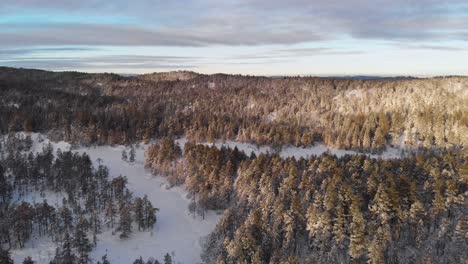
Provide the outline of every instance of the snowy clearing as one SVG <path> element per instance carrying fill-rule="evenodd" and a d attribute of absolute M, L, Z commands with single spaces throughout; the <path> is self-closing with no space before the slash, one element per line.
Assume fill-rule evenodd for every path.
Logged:
<path fill-rule="evenodd" d="M 283 147 L 279 153 L 280 156 L 284 158 L 292 157 L 299 158 L 306 158 L 315 155 L 317 156 L 327 152 L 338 157 L 341 157 L 345 155 L 366 155 L 372 158 L 393 159 L 397 159 L 402 157 L 402 152 L 407 150 L 403 148 L 387 147 L 387 149 L 380 154 L 373 154 L 357 152 L 357 151 L 330 148 L 323 144 L 317 144 L 313 146 L 304 148 L 302 147 L 289 146 Z M 242 151 L 249 156 L 252 152 L 258 155 L 261 153 L 274 153 L 274 150 L 268 146 L 257 146 L 253 144 L 233 141 L 218 141 L 214 143 L 203 143 L 210 146 L 214 145 L 219 148 L 223 146 L 231 148 L 237 147 L 241 151 Z M 187 141 L 184 137 L 177 140 L 182 149 Z"/>

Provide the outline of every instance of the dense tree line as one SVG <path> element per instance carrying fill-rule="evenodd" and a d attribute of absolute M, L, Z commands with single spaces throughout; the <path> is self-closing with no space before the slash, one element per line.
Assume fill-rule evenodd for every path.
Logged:
<path fill-rule="evenodd" d="M 339 159 L 333 156 L 325 155 L 307 160 L 281 159 L 276 156 L 261 156 L 254 160 L 247 160 L 240 165 L 234 187 L 235 203 L 226 212 L 214 232 L 206 239 L 204 260 L 209 263 L 362 263 L 461 263 L 468 258 L 466 239 L 468 219 L 466 215 L 467 162 L 461 153 L 442 152 L 435 154 L 416 154 L 402 160 L 375 160 L 360 156 L 347 156 Z"/>
<path fill-rule="evenodd" d="M 84 144 L 126 144 L 139 140 L 149 141 L 154 138 L 181 136 L 197 141 L 208 141 L 233 139 L 246 142 L 280 145 L 289 144 L 305 146 L 321 141 L 330 146 L 357 150 L 380 151 L 390 144 L 398 144 L 403 135 L 405 144 L 420 146 L 442 146 L 463 145 L 468 139 L 467 99 L 466 95 L 468 79 L 461 77 L 414 79 L 362 80 L 299 77 L 273 78 L 230 75 L 202 75 L 189 72 L 179 72 L 128 77 L 108 74 L 56 73 L 41 71 L 0 68 L 0 131 L 31 131 L 49 133 L 49 137 Z"/>
<path fill-rule="evenodd" d="M 339 158 L 327 154 L 309 159 L 283 159 L 276 155 L 247 156 L 236 149 L 220 148 L 187 143 L 183 152 L 183 157 L 173 156 L 172 161 L 178 160 L 170 177 L 178 177 L 176 183 L 183 183 L 194 201 L 192 209 L 202 215 L 206 209 L 227 209 L 213 233 L 206 238 L 203 260 L 208 263 L 427 263 L 461 263 L 466 259 L 468 222 L 466 200 L 468 165 L 464 152 L 455 149 L 436 152 L 422 151 L 411 154 L 406 158 L 393 160 L 379 160 L 357 155 Z M 179 147 L 166 141 L 152 148 L 161 149 L 166 146 Z M 158 155 L 165 156 L 164 150 Z M 150 166 L 159 166 L 150 162 Z"/>
<path fill-rule="evenodd" d="M 61 151 L 59 148 L 55 154 L 52 145 L 46 145 L 41 152 L 35 153 L 29 150 L 31 138 L 10 134 L 1 145 L 0 168 L 0 245 L 2 249 L 22 248 L 32 236 L 39 237 L 46 236 L 51 238 L 54 243 L 58 244 L 56 255 L 52 263 L 57 264 L 68 263 L 92 263 L 89 254 L 98 242 L 97 236 L 106 230 L 110 229 L 117 233 L 120 238 L 124 239 L 130 236 L 135 226 L 141 231 L 152 229 L 156 221 L 156 209 L 145 195 L 143 198 L 133 196 L 126 186 L 127 180 L 122 176 L 110 179 L 108 168 L 102 165 L 95 168 L 87 154 L 80 154 L 70 151 Z M 64 198 L 56 204 L 50 204 L 46 196 L 51 193 L 60 194 Z M 34 194 L 44 197 L 42 202 L 28 202 L 24 200 Z"/>
<path fill-rule="evenodd" d="M 156 144 L 151 145 L 146 152 L 146 166 L 150 168 L 155 174 L 161 174 L 167 176 L 168 181 L 173 185 L 184 184 L 192 201 L 189 207 L 190 211 L 204 216 L 206 210 L 226 209 L 233 200 L 232 192 L 234 184 L 236 169 L 242 161 L 246 160 L 247 156 L 236 148 L 232 149 L 223 147 L 220 149 L 214 146 L 208 146 L 189 142 L 185 144 L 183 154 L 178 144 L 172 140 L 167 138 Z"/>

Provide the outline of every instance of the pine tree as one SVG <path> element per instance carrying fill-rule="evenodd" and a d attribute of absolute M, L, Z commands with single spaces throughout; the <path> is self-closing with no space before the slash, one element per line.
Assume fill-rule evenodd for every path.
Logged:
<path fill-rule="evenodd" d="M 380 127 L 377 127 L 375 134 L 373 139 L 372 146 L 375 150 L 382 150 L 385 148 L 385 144 L 386 142 L 384 133 Z"/>
<path fill-rule="evenodd" d="M 389 240 L 390 232 L 389 227 L 388 225 L 385 225 L 378 227 L 373 239 L 368 246 L 368 254 L 369 258 L 368 263 L 371 264 L 381 264 L 385 263 L 384 260 L 384 252 L 387 246 L 387 244 Z"/>
<path fill-rule="evenodd" d="M 114 227 L 115 220 L 116 210 L 112 197 L 112 195 L 107 201 L 105 207 L 105 216 L 108 220 L 107 222 L 107 226 Z"/>
<path fill-rule="evenodd" d="M 369 150 L 371 147 L 371 138 L 369 125 L 367 124 L 363 129 L 361 132 L 362 143 L 362 147 L 366 150 Z"/>
<path fill-rule="evenodd" d="M 337 244 L 341 246 L 341 243 L 344 241 L 345 237 L 345 223 L 344 210 L 342 205 L 340 201 L 337 205 L 335 212 L 335 217 L 333 225 L 333 233 Z"/>
<path fill-rule="evenodd" d="M 0 263 L 5 264 L 12 264 L 15 262 L 11 259 L 10 255 L 10 252 L 8 250 L 4 250 L 1 246 L 0 249 Z"/>
<path fill-rule="evenodd" d="M 71 230 L 73 223 L 72 224 L 73 220 L 72 213 L 69 208 L 65 205 L 61 208 L 60 212 L 60 216 L 61 216 L 64 228 L 64 229 L 68 231 Z"/>
<path fill-rule="evenodd" d="M 127 161 L 128 159 L 127 153 L 125 149 L 121 151 L 123 152 L 122 153 L 121 157 L 122 161 Z"/>
<path fill-rule="evenodd" d="M 128 238 L 131 232 L 131 226 L 132 222 L 131 213 L 130 209 L 128 205 L 123 205 L 120 211 L 119 227 L 116 229 L 121 232 L 120 236 L 118 236 L 122 239 L 124 239 Z"/>
<path fill-rule="evenodd" d="M 34 262 L 30 256 L 26 257 L 23 261 L 23 264 L 34 264 L 35 262 L 35 260 Z"/>
<path fill-rule="evenodd" d="M 365 245 L 366 241 L 365 232 L 366 225 L 361 209 L 361 205 L 358 195 L 352 197 L 351 211 L 352 221 L 350 227 L 350 238 L 349 251 L 352 258 L 358 258 L 364 254 L 365 250 Z"/>
<path fill-rule="evenodd" d="M 168 253 L 166 253 L 164 257 L 164 264 L 172 264 L 173 261 L 171 255 Z"/>
<path fill-rule="evenodd" d="M 0 164 L 0 196 L 2 199 L 3 203 L 6 203 L 11 197 L 12 188 L 10 184 L 8 182 L 5 176 L 4 170 L 2 166 Z M 0 150 L 1 152 L 1 148 Z"/>
<path fill-rule="evenodd" d="M 134 202 L 135 221 L 137 222 L 138 226 L 138 230 L 145 229 L 145 220 L 143 209 L 143 200 L 139 197 L 137 197 Z"/>
<path fill-rule="evenodd" d="M 142 257 L 141 256 L 132 263 L 134 264 L 145 264 L 145 263 Z"/>
<path fill-rule="evenodd" d="M 392 207 L 390 198 L 388 192 L 388 191 L 384 183 L 380 183 L 377 190 L 377 193 L 375 194 L 373 202 L 369 209 L 381 222 L 382 223 L 386 223 L 390 220 L 391 216 L 391 207 Z"/>
<path fill-rule="evenodd" d="M 76 230 L 74 236 L 73 245 L 76 250 L 78 254 L 79 263 L 81 264 L 85 264 L 90 262 L 89 255 L 92 249 L 92 245 L 89 240 L 86 233 L 87 227 L 86 229 L 87 224 L 86 220 L 82 217 L 76 227 Z"/>
<path fill-rule="evenodd" d="M 149 228 L 152 229 L 154 225 L 157 221 L 156 212 L 160 210 L 158 208 L 154 208 L 150 201 L 148 199 L 146 195 L 145 195 L 142 202 L 143 208 L 144 228 L 147 229 Z"/>
<path fill-rule="evenodd" d="M 134 162 L 135 162 L 136 155 L 135 150 L 132 144 L 129 155 L 129 162 L 133 163 Z"/>
<path fill-rule="evenodd" d="M 90 218 L 93 237 L 93 244 L 96 248 L 97 244 L 97 236 L 100 232 L 101 234 L 101 219 L 99 213 L 96 211 L 98 210 L 93 210 L 91 214 L 91 220 Z"/>
<path fill-rule="evenodd" d="M 22 202 L 17 208 L 16 206 L 15 214 L 16 218 L 14 222 L 14 232 L 16 236 L 18 242 L 21 248 L 24 247 L 25 242 L 30 238 L 32 231 L 33 209 L 30 204 L 26 202 Z"/>
<path fill-rule="evenodd" d="M 27 135 L 24 141 L 25 149 L 27 151 L 29 151 L 31 148 L 33 144 L 33 142 L 30 135 Z"/>
<path fill-rule="evenodd" d="M 107 254 L 106 254 L 102 256 L 101 261 L 102 261 L 101 264 L 111 264 L 107 257 Z"/>
<path fill-rule="evenodd" d="M 61 264 L 72 264 L 76 263 L 76 257 L 72 249 L 72 242 L 68 232 L 66 232 L 64 237 L 63 242 L 61 247 L 57 249 L 56 255 L 54 259 L 54 263 Z"/>

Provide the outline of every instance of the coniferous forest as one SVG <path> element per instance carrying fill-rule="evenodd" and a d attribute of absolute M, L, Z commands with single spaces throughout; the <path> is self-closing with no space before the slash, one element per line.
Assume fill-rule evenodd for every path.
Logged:
<path fill-rule="evenodd" d="M 10 131 L 31 131 L 45 133 L 54 140 L 64 140 L 81 144 L 127 144 L 142 140 L 146 142 L 154 138 L 183 136 L 194 141 L 232 140 L 261 144 L 306 146 L 321 142 L 331 147 L 378 152 L 393 144 L 398 144 L 400 139 L 404 137 L 404 144 L 420 147 L 438 146 L 442 147 L 463 146 L 468 140 L 468 123 L 466 90 L 468 79 L 463 77 L 445 77 L 421 79 L 393 79 L 361 80 L 306 77 L 292 77 L 274 78 L 219 74 L 203 75 L 190 72 L 177 72 L 126 77 L 113 74 L 89 74 L 73 72 L 51 72 L 8 68 L 2 67 L 0 71 L 0 131 L 4 134 Z"/>
<path fill-rule="evenodd" d="M 31 147 L 31 139 L 27 137 L 23 138 L 9 135 L 4 142 L 0 142 L 0 148 L 3 152 L 0 161 L 0 195 L 1 199 L 0 216 L 0 231 L 2 243 L 6 244 L 6 249 L 22 248 L 33 234 L 43 237 L 48 237 L 57 244 L 56 254 L 51 263 L 55 264 L 68 263 L 90 263 L 89 253 L 98 243 L 97 235 L 108 229 L 114 230 L 120 239 L 127 239 L 134 231 L 131 226 L 137 226 L 139 231 L 151 230 L 157 221 L 156 214 L 157 210 L 146 197 L 135 197 L 126 186 L 127 180 L 125 176 L 110 179 L 107 167 L 100 165 L 95 169 L 88 155 L 84 154 L 80 155 L 71 151 L 62 152 L 59 148 L 55 154 L 51 144 L 47 145 L 41 152 L 35 154 L 29 151 Z M 47 193 L 58 193 L 64 196 L 59 206 L 47 203 Z M 16 202 L 33 193 L 39 193 L 44 199 L 40 203 Z M 7 259 L 8 252 L 2 248 L 2 257 Z"/>
<path fill-rule="evenodd" d="M 94 260 L 89 255 L 99 242 L 99 234 L 110 229 L 118 240 L 130 240 L 135 232 L 152 232 L 158 224 L 158 204 L 152 204 L 146 195 L 139 197 L 129 190 L 127 176 L 110 177 L 109 169 L 98 162 L 94 164 L 88 155 L 47 145 L 39 152 L 32 151 L 31 133 L 37 133 L 55 142 L 64 141 L 76 146 L 89 147 L 127 145 L 131 148 L 120 153 L 124 162 L 136 164 L 134 144 L 146 145 L 144 165 L 152 174 L 164 177 L 170 186 L 183 188 L 189 201 L 187 212 L 204 220 L 210 211 L 220 212 L 220 219 L 210 234 L 201 239 L 201 260 L 206 263 L 466 263 L 468 259 L 468 163 L 466 149 L 468 141 L 468 77 L 407 78 L 384 78 L 371 80 L 307 77 L 260 77 L 222 74 L 206 75 L 189 72 L 158 73 L 127 77 L 114 74 L 95 74 L 0 68 L 0 187 L 0 263 L 12 263 L 10 251 L 24 247 L 32 238 L 45 237 L 56 244 L 56 252 L 50 264 L 110 263 L 107 255 Z M 336 156 L 329 153 L 298 158 L 281 156 L 281 149 L 288 146 L 308 148 L 318 144 L 332 148 L 356 151 L 353 155 Z M 278 151 L 256 154 L 231 147 L 209 144 L 224 141 L 250 143 L 257 146 L 267 145 Z M 388 147 L 401 148 L 405 152 L 399 159 L 371 158 L 368 154 L 383 153 Z M 135 257 L 135 264 L 172 263 L 174 258 L 168 252 L 162 259 Z M 50 203 L 47 199 L 49 193 L 59 194 L 64 198 L 58 203 Z M 43 202 L 29 202 L 30 194 L 40 194 Z M 33 258 L 26 258 L 23 263 L 35 263 Z"/>
<path fill-rule="evenodd" d="M 184 183 L 192 201 L 191 210 L 203 215 L 206 209 L 226 209 L 214 231 L 204 241 L 203 261 L 209 263 L 463 263 L 468 249 L 467 236 L 468 221 L 465 198 L 467 194 L 468 174 L 466 155 L 457 150 L 445 150 L 436 152 L 422 151 L 399 160 L 370 159 L 362 155 L 347 155 L 341 158 L 326 154 L 308 159 L 281 158 L 277 155 L 247 156 L 236 149 L 210 147 L 190 144 L 185 146 L 183 157 L 171 154 L 180 152 L 177 144 L 169 144 L 167 139 L 151 147 L 147 154 L 147 165 L 154 171 L 167 173 L 170 182 L 174 184 Z"/>

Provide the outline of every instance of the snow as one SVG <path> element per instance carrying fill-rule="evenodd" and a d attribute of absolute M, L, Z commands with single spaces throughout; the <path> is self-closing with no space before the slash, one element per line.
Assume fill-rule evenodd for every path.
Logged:
<path fill-rule="evenodd" d="M 47 237 L 39 237 L 35 236 L 25 243 L 25 247 L 21 249 L 14 249 L 10 251 L 13 260 L 15 264 L 23 263 L 23 261 L 26 257 L 31 256 L 35 263 L 40 264 L 45 264 L 49 263 L 51 259 L 55 256 L 55 252 L 57 245 L 51 238 Z"/>
<path fill-rule="evenodd" d="M 129 148 L 122 146 L 81 147 L 73 150 L 82 153 L 87 153 L 97 168 L 99 158 L 103 165 L 108 166 L 111 177 L 117 177 L 122 174 L 128 178 L 128 187 L 137 197 L 147 195 L 152 204 L 160 209 L 157 215 L 157 222 L 153 231 L 139 232 L 135 227 L 130 239 L 122 240 L 116 235 L 112 235 L 112 231 L 108 230 L 98 236 L 97 248 L 91 253 L 91 257 L 96 261 L 106 253 L 112 263 L 131 263 L 141 255 L 145 260 L 152 256 L 161 261 L 167 252 L 174 254 L 175 263 L 196 263 L 201 262 L 200 256 L 201 250 L 200 239 L 211 232 L 220 218 L 222 214 L 212 211 L 207 212 L 204 220 L 198 216 L 194 216 L 188 212 L 189 200 L 183 186 L 169 188 L 166 178 L 159 176 L 154 176 L 144 168 L 144 154 L 149 145 L 140 144 L 136 149 L 136 161 L 132 164 L 121 160 L 121 153 L 125 148 L 128 152 Z M 47 263 L 54 256 L 56 245 L 47 237 L 34 237 L 21 249 L 15 249 L 11 251 L 15 263 L 21 263 L 26 256 L 31 256 L 38 264 Z M 329 148 L 324 145 L 319 144 L 311 147 L 304 148 L 289 146 L 282 149 L 279 154 L 283 157 L 307 158 L 312 155 L 319 155 L 326 152 L 339 156 L 347 154 L 360 154 L 354 151 Z M 232 141 L 223 142 L 219 141 L 213 144 L 203 143 L 208 145 L 235 147 L 249 155 L 252 151 L 256 154 L 274 152 L 270 146 L 256 146 L 252 144 Z M 44 198 L 48 200 L 49 204 L 56 205 L 61 204 L 62 195 L 46 192 L 43 198 L 39 192 L 33 192 L 20 199 L 31 202 L 41 202 Z M 32 132 L 33 145 L 32 152 L 39 152 L 50 141 L 44 136 Z M 380 155 L 369 155 L 378 158 L 400 158 L 400 148 L 389 148 Z M 55 151 L 59 148 L 63 150 L 72 150 L 70 143 L 62 142 L 51 143 Z M 182 148 L 188 140 L 184 138 L 176 140 Z"/>
<path fill-rule="evenodd" d="M 20 105 L 18 103 L 10 102 L 6 104 L 7 106 L 17 108 L 18 109 Z"/>
<path fill-rule="evenodd" d="M 128 179 L 128 188 L 137 196 L 147 195 L 152 204 L 160 209 L 157 215 L 157 222 L 153 231 L 139 232 L 135 227 L 130 238 L 122 241 L 117 235 L 112 235 L 111 229 L 98 236 L 98 244 L 90 256 L 96 261 L 106 253 L 112 263 L 131 263 L 141 255 L 144 259 L 152 257 L 162 260 L 164 255 L 169 252 L 174 254 L 175 263 L 194 263 L 201 262 L 200 257 L 201 250 L 200 239 L 208 234 L 213 230 L 221 215 L 213 211 L 207 212 L 204 220 L 200 217 L 189 214 L 188 207 L 189 201 L 186 197 L 186 193 L 182 187 L 174 187 L 169 189 L 166 179 L 159 176 L 154 176 L 144 168 L 144 153 L 148 146 L 144 145 L 136 149 L 136 162 L 132 164 L 121 161 L 121 151 L 126 148 L 122 146 L 109 147 L 111 146 L 80 148 L 73 150 L 81 153 L 87 152 L 96 167 L 98 158 L 102 159 L 102 164 L 108 167 L 111 177 L 116 177 L 124 174 Z M 21 263 L 26 256 L 30 256 L 39 263 L 47 263 L 54 256 L 56 246 L 48 237 L 32 238 L 23 249 L 15 249 L 11 251 L 15 263 Z M 34 141 L 32 152 L 42 151 L 42 147 L 50 142 L 46 138 L 42 143 L 38 143 L 39 134 L 31 134 Z M 59 148 L 66 151 L 72 147 L 66 142 L 52 143 L 54 150 Z M 24 200 L 42 202 L 39 195 L 33 193 L 30 198 L 26 196 Z M 51 205 L 56 203 L 59 198 L 53 199 L 52 193 L 50 198 L 46 196 Z"/>
<path fill-rule="evenodd" d="M 39 191 L 34 190 L 30 191 L 25 195 L 20 194 L 17 192 L 13 193 L 12 198 L 12 203 L 18 204 L 22 202 L 27 202 L 33 204 L 37 203 L 41 203 L 45 201 L 50 205 L 55 207 L 59 207 L 62 206 L 63 199 L 65 195 L 66 194 L 49 191 L 45 191 L 42 193 Z"/>
<path fill-rule="evenodd" d="M 349 90 L 345 92 L 345 97 L 351 98 L 355 97 L 359 98 L 363 98 L 364 96 L 364 91 L 359 89 L 351 89 L 353 90 Z"/>
<path fill-rule="evenodd" d="M 397 159 L 402 157 L 402 148 L 394 147 L 387 147 L 386 150 L 379 154 L 375 154 L 363 153 L 355 151 L 331 148 L 323 144 L 317 144 L 313 146 L 305 147 L 285 146 L 279 151 L 279 155 L 284 158 L 292 157 L 299 158 L 307 158 L 313 155 L 320 155 L 327 152 L 338 157 L 341 157 L 345 155 L 366 155 L 372 158 L 391 159 Z M 224 146 L 232 148 L 236 147 L 248 155 L 250 155 L 253 151 L 257 156 L 261 153 L 274 153 L 275 151 L 269 146 L 257 146 L 253 144 L 234 141 L 218 141 L 214 143 L 202 143 L 210 146 L 214 145 L 219 148 Z M 177 140 L 182 149 L 187 141 L 184 137 Z"/>
<path fill-rule="evenodd" d="M 278 113 L 279 112 L 275 111 L 270 113 L 266 116 L 266 121 L 268 122 L 272 122 L 276 120 L 278 115 Z"/>
<path fill-rule="evenodd" d="M 96 259 L 107 253 L 111 263 L 130 263 L 140 255 L 145 259 L 152 257 L 162 260 L 164 255 L 169 252 L 175 252 L 175 262 L 186 263 L 193 263 L 200 262 L 200 238 L 209 234 L 214 228 L 221 216 L 212 211 L 208 212 L 203 221 L 200 216 L 195 217 L 189 213 L 188 208 L 189 201 L 186 197 L 186 193 L 182 187 L 174 187 L 169 189 L 165 178 L 158 176 L 154 176 L 144 168 L 144 153 L 147 147 L 144 145 L 136 150 L 136 162 L 132 164 L 121 161 L 121 153 L 125 146 L 111 147 L 81 148 L 78 152 L 86 152 L 95 163 L 98 158 L 103 159 L 102 164 L 108 166 L 111 176 L 127 175 L 128 181 L 128 188 L 138 196 L 147 195 L 149 200 L 161 210 L 157 213 L 157 223 L 153 232 L 141 232 L 135 231 L 128 240 L 122 240 L 108 232 L 101 235 L 96 249 L 91 256 Z"/>

